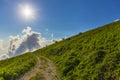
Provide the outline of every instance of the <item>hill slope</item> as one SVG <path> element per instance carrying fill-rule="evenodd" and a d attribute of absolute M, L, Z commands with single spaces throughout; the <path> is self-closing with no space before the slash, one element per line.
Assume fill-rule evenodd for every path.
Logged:
<path fill-rule="evenodd" d="M 77 35 L 62 41 L 57 43 L 41 49 L 34 52 L 36 54 L 45 56 L 49 58 L 54 61 L 54 62 L 59 69 L 59 74 L 60 74 L 62 79 L 65 80 L 120 80 L 120 21 L 116 21 L 118 22 L 111 23 L 96 29 L 88 31 L 84 33 L 80 34 Z"/>
<path fill-rule="evenodd" d="M 19 77 L 23 75 L 28 71 L 32 69 L 35 65 L 37 60 L 36 59 L 36 58 L 33 54 L 29 53 L 27 53 L 25 54 L 11 58 L 10 59 L 2 60 L 0 62 L 0 80 L 18 80 Z"/>
<path fill-rule="evenodd" d="M 31 80 L 37 80 L 41 78 L 41 79 L 48 80 L 53 80 L 51 79 L 45 79 L 45 77 L 48 73 L 50 74 L 50 78 L 53 77 L 56 77 L 54 78 L 59 79 L 59 76 L 58 77 L 57 74 L 57 69 L 53 67 L 48 67 L 50 66 L 54 66 L 51 61 L 49 63 L 49 60 L 45 58 L 47 58 L 51 59 L 55 63 L 58 68 L 59 72 L 59 75 L 60 75 L 62 80 L 120 80 L 120 21 L 116 21 L 118 22 L 111 23 L 99 28 L 82 33 L 79 34 L 72 37 L 56 43 L 56 44 L 51 45 L 43 48 L 34 52 L 28 54 L 24 54 L 16 57 L 0 61 L 0 80 L 16 80 L 22 76 L 30 70 L 34 70 L 35 67 L 38 62 L 36 61 L 38 61 L 36 57 L 37 56 L 40 58 L 43 65 L 41 67 L 42 67 L 42 71 L 40 67 L 40 69 L 37 74 L 30 79 Z M 48 69 L 50 69 L 49 73 L 48 70 Z M 41 72 L 43 72 L 42 76 L 41 73 Z M 52 74 L 51 73 L 54 73 L 54 75 Z M 48 75 L 46 78 L 49 77 Z M 42 55 L 42 59 L 41 57 Z"/>

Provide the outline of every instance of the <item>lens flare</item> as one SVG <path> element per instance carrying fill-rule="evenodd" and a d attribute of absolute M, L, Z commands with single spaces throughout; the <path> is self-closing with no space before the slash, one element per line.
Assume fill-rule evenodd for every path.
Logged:
<path fill-rule="evenodd" d="M 33 19 L 34 19 L 35 15 L 35 10 L 31 7 L 33 6 L 27 5 L 21 5 L 20 8 L 20 12 L 23 18 L 25 18 L 26 20 L 30 19 L 28 20 Z"/>

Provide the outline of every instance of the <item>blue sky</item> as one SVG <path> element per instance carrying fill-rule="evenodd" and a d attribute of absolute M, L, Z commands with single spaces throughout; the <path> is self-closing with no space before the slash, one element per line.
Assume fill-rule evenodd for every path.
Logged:
<path fill-rule="evenodd" d="M 118 0 L 0 0 L 0 39 L 5 39 L 9 37 L 7 36 L 20 34 L 23 29 L 28 26 L 31 26 L 33 30 L 41 33 L 42 35 L 43 36 L 49 39 L 50 37 L 50 35 L 45 34 L 46 29 L 48 29 L 48 33 L 52 34 L 53 33 L 56 38 L 62 38 L 66 36 L 67 37 L 77 34 L 77 33 L 86 31 L 90 29 L 92 29 L 113 21 L 120 18 L 120 9 L 119 11 L 120 5 L 120 1 Z M 23 3 L 32 5 L 35 8 L 36 12 L 36 16 L 35 20 L 25 21 L 22 19 L 18 13 L 19 12 L 18 5 L 23 4 L 25 4 Z"/>

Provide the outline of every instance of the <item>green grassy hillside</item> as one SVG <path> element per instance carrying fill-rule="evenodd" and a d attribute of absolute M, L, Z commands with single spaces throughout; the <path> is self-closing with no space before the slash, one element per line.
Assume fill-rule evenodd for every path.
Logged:
<path fill-rule="evenodd" d="M 116 21 L 118 22 L 111 23 L 96 29 L 85 32 L 72 37 L 57 43 L 46 47 L 36 51 L 34 53 L 38 55 L 42 55 L 47 57 L 54 61 L 59 70 L 59 74 L 61 75 L 62 80 L 120 80 L 120 21 Z"/>
<path fill-rule="evenodd" d="M 16 57 L 0 61 L 0 80 L 17 80 L 20 76 L 24 75 L 27 71 L 31 70 L 35 65 L 37 60 L 36 57 L 37 56 L 43 56 L 50 59 L 55 63 L 58 68 L 59 72 L 59 76 L 60 75 L 62 80 L 120 80 L 120 21 L 116 21 L 118 22 L 111 23 L 96 29 L 92 30 L 82 33 L 61 41 L 49 46 L 43 48 L 32 53 L 26 54 L 21 55 Z M 38 75 L 34 76 L 36 77 L 40 76 Z"/>
<path fill-rule="evenodd" d="M 18 80 L 19 77 L 23 75 L 28 71 L 32 69 L 36 63 L 36 61 L 37 61 L 35 56 L 34 55 L 30 53 L 27 53 L 19 56 L 4 60 L 0 61 L 0 80 Z"/>

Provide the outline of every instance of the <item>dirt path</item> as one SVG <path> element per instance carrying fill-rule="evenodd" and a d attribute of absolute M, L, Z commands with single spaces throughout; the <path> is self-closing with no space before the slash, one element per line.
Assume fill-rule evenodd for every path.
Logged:
<path fill-rule="evenodd" d="M 45 70 L 44 68 L 43 75 L 44 79 L 42 80 L 61 80 L 59 76 L 57 74 L 57 70 L 55 66 L 54 65 L 51 60 L 47 59 L 46 58 L 47 64 Z"/>
<path fill-rule="evenodd" d="M 35 66 L 32 70 L 27 72 L 24 76 L 19 79 L 20 80 L 28 80 L 35 76 L 40 76 L 40 78 L 36 80 L 61 80 L 59 76 L 57 74 L 57 69 L 51 60 L 48 59 L 44 57 L 41 58 L 35 55 L 37 59 L 38 60 L 36 65 Z M 39 74 L 40 73 L 40 75 L 36 75 Z"/>
<path fill-rule="evenodd" d="M 35 66 L 32 70 L 27 72 L 24 76 L 23 76 L 18 80 L 28 80 L 32 77 L 36 75 L 36 73 L 40 72 L 39 71 L 39 68 L 41 64 L 40 59 L 38 56 L 36 56 L 37 60 L 37 62 Z"/>

